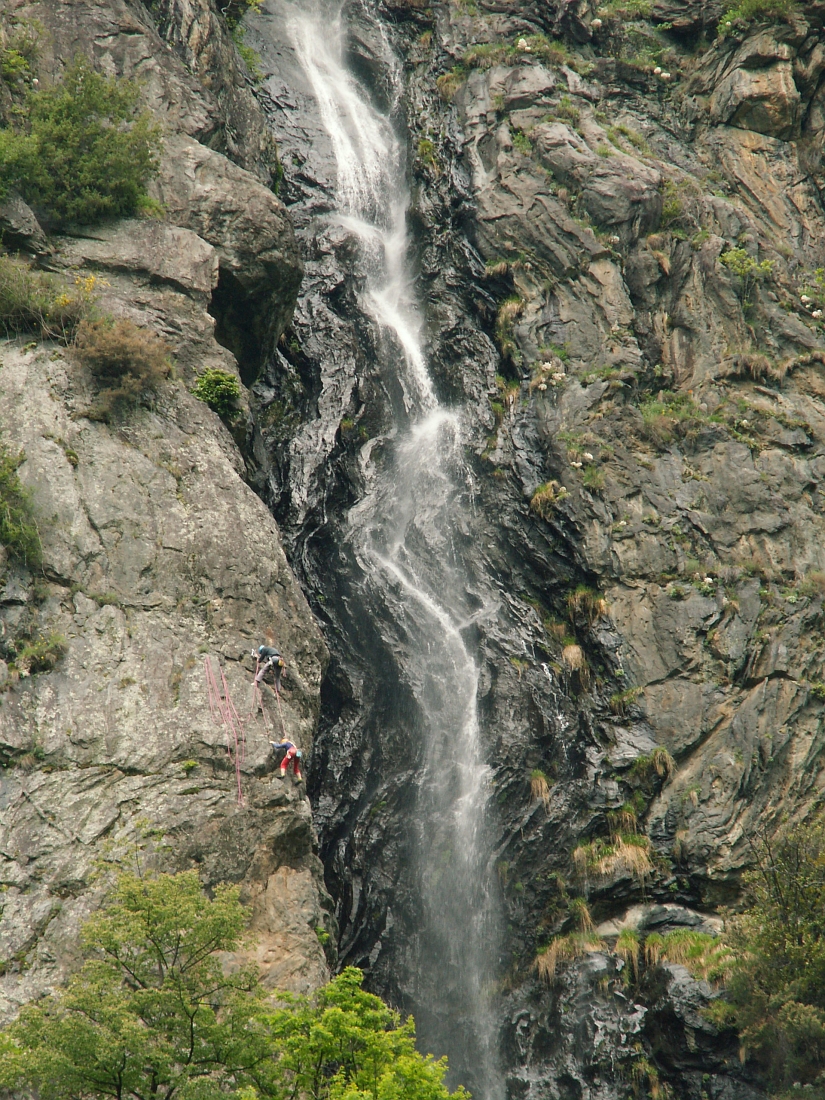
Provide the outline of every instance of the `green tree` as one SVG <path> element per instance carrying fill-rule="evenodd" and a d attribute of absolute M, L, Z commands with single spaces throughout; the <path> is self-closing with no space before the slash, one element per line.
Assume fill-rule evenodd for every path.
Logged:
<path fill-rule="evenodd" d="M 146 200 L 145 184 L 156 171 L 161 132 L 148 113 L 139 110 L 139 89 L 134 82 L 105 77 L 93 71 L 86 60 L 77 59 L 67 69 L 61 82 L 50 88 L 29 93 L 20 116 L 20 129 L 0 128 L 0 194 L 14 186 L 27 201 L 59 220 L 88 222 L 135 213 Z"/>
<path fill-rule="evenodd" d="M 150 877 L 122 874 L 108 902 L 85 926 L 82 939 L 87 959 L 65 990 L 24 1008 L 16 1022 L 0 1035 L 0 1088 L 36 1090 L 42 1100 L 211 1100 L 220 1098 L 292 1100 L 299 1096 L 322 1100 L 447 1100 L 450 1095 L 442 1081 L 447 1066 L 415 1052 L 414 1026 L 361 988 L 361 971 L 348 969 L 311 999 L 283 996 L 273 1005 L 251 971 L 225 968 L 220 954 L 238 946 L 246 918 L 235 887 L 218 887 L 210 901 L 202 891 L 195 872 Z M 467 1097 L 461 1088 L 452 1096 Z"/>
<path fill-rule="evenodd" d="M 784 1088 L 795 1082 L 823 1085 L 819 1075 L 825 1068 L 825 824 L 821 821 L 794 829 L 776 841 L 764 839 L 755 845 L 756 869 L 746 878 L 750 907 L 729 920 L 725 938 L 737 957 L 728 986 L 729 1020 L 737 1026 L 745 1049 L 764 1067 L 774 1088 Z"/>

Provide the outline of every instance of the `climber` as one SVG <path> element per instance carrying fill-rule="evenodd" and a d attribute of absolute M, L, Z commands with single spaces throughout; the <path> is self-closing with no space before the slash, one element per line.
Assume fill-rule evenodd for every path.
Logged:
<path fill-rule="evenodd" d="M 290 760 L 292 763 L 294 776 L 299 783 L 303 778 L 300 767 L 300 762 L 302 758 L 302 753 L 293 742 L 286 739 L 280 742 L 270 742 L 274 750 L 285 750 L 280 766 L 280 779 L 286 776 Z"/>
<path fill-rule="evenodd" d="M 255 678 L 255 684 L 259 686 L 263 681 L 266 674 L 272 669 L 274 676 L 274 688 L 276 693 L 280 695 L 281 685 L 281 678 L 285 663 L 278 649 L 272 644 L 258 646 L 257 651 L 253 651 L 253 656 L 258 662 L 259 666 Z M 270 640 L 268 635 L 267 640 Z"/>

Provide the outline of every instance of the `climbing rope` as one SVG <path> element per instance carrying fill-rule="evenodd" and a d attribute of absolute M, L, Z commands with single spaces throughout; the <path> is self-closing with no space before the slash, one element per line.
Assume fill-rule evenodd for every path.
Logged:
<path fill-rule="evenodd" d="M 210 709 L 214 721 L 222 721 L 225 730 L 227 753 L 235 768 L 237 791 L 237 801 L 239 806 L 244 806 L 244 801 L 241 777 L 241 766 L 245 760 L 246 737 L 243 723 L 231 699 L 223 668 L 219 666 L 221 683 L 219 687 L 209 656 L 204 661 L 204 665 Z"/>

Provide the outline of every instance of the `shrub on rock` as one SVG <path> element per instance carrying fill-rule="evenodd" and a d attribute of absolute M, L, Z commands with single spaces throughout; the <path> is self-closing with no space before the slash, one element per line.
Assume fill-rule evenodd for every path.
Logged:
<path fill-rule="evenodd" d="M 154 333 L 125 319 L 115 321 L 106 319 L 97 321 L 85 321 L 79 326 L 74 344 L 74 354 L 77 360 L 88 369 L 99 388 L 97 402 L 90 412 L 91 418 L 106 421 L 153 396 L 160 384 L 168 377 L 171 368 L 168 345 Z"/>
<path fill-rule="evenodd" d="M 26 201 L 58 221 L 92 223 L 108 217 L 132 215 L 147 201 L 145 185 L 156 171 L 161 129 L 139 107 L 139 89 L 134 82 L 98 75 L 84 59 L 78 59 L 66 70 L 63 80 L 51 88 L 28 93 L 18 128 L 0 129 L 0 198 L 10 188 L 16 188 Z"/>

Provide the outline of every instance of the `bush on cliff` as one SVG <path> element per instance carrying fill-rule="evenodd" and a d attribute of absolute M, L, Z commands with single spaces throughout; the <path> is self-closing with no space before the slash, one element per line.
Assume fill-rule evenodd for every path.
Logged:
<path fill-rule="evenodd" d="M 88 413 L 92 419 L 108 421 L 152 396 L 170 371 L 169 348 L 162 338 L 128 320 L 101 319 L 97 321 L 84 321 L 79 325 L 74 344 L 73 353 L 79 362 L 88 368 L 99 387 L 97 402 Z"/>
<path fill-rule="evenodd" d="M 19 126 L 0 129 L 0 196 L 10 188 L 16 188 L 28 202 L 58 221 L 90 223 L 109 217 L 134 214 L 146 201 L 145 185 L 156 171 L 161 132 L 148 113 L 139 110 L 139 89 L 134 82 L 105 77 L 95 72 L 84 59 L 77 59 L 66 71 L 62 81 L 49 89 L 29 92 L 19 114 Z"/>
<path fill-rule="evenodd" d="M 32 512 L 29 492 L 21 485 L 17 471 L 26 458 L 23 452 L 16 454 L 9 451 L 4 444 L 0 444 L 0 543 L 13 559 L 28 566 L 35 566 L 41 563 L 42 552 L 39 534 Z"/>
<path fill-rule="evenodd" d="M 217 886 L 211 900 L 204 896 L 196 872 L 150 877 L 122 873 L 109 901 L 84 927 L 85 962 L 66 989 L 25 1007 L 16 1022 L 0 1034 L 0 1088 L 35 1090 L 42 1100 L 101 1100 L 109 1098 L 202 1100 L 311 1097 L 315 1100 L 435 1100 L 468 1096 L 461 1088 L 451 1095 L 443 1084 L 445 1065 L 415 1052 L 413 1021 L 404 1022 L 378 998 L 361 990 L 361 972 L 349 967 L 311 999 L 281 995 L 273 1005 L 251 970 L 226 966 L 221 954 L 239 947 L 246 918 L 235 887 Z"/>
<path fill-rule="evenodd" d="M 825 824 L 821 821 L 792 830 L 776 841 L 764 839 L 755 846 L 757 868 L 746 878 L 750 907 L 729 921 L 725 939 L 737 958 L 727 989 L 727 1002 L 713 1012 L 718 1022 L 737 1026 L 745 1052 L 763 1066 L 774 1089 L 785 1090 L 795 1082 L 815 1086 L 820 1093 L 825 1093 L 822 1075 L 825 1070 Z"/>
<path fill-rule="evenodd" d="M 237 378 L 232 374 L 217 368 L 207 368 L 199 377 L 191 391 L 194 395 L 204 402 L 222 418 L 228 418 L 238 411 L 238 400 L 241 394 L 240 385 Z"/>

